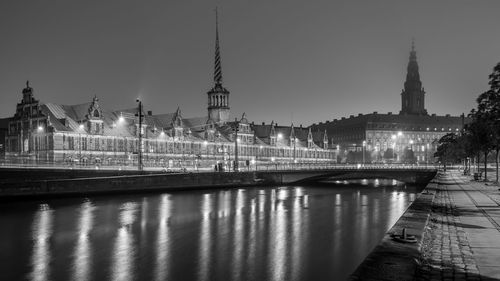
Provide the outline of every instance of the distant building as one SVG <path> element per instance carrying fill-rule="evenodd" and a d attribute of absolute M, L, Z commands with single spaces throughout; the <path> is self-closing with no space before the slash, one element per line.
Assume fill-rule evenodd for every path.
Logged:
<path fill-rule="evenodd" d="M 173 168 L 194 167 L 212 167 L 217 163 L 228 169 L 235 157 L 235 143 L 238 141 L 239 167 L 253 166 L 267 163 L 313 163 L 330 162 L 335 159 L 335 153 L 328 149 L 324 138 L 319 138 L 308 129 L 300 127 L 279 127 L 271 121 L 271 125 L 257 125 L 250 123 L 245 113 L 238 119 L 230 120 L 229 91 L 223 87 L 218 28 L 216 28 L 216 43 L 214 75 L 214 85 L 208 93 L 208 102 L 207 115 L 201 117 L 185 118 L 179 108 L 174 113 L 154 114 L 150 111 L 140 113 L 144 116 L 142 126 L 138 123 L 139 110 L 135 108 L 107 111 L 102 108 L 96 95 L 91 102 L 74 105 L 63 105 L 52 103 L 41 103 L 34 97 L 34 89 L 27 83 L 22 92 L 22 100 L 17 105 L 15 116 L 7 119 L 5 143 L 5 159 L 9 162 L 38 163 L 57 163 L 67 165 L 111 165 L 128 166 L 137 165 L 140 146 L 142 149 L 144 166 Z M 139 132 L 142 132 L 142 144 L 139 146 Z M 235 133 L 236 127 L 238 131 L 238 140 Z"/>
<path fill-rule="evenodd" d="M 463 116 L 438 116 L 434 114 L 429 115 L 425 107 L 425 92 L 420 78 L 415 49 L 413 42 L 408 65 L 406 80 L 401 94 L 402 108 L 399 114 L 381 114 L 376 112 L 343 118 L 311 125 L 312 132 L 321 132 L 326 131 L 330 147 L 336 149 L 340 161 L 355 162 L 360 162 L 364 160 L 368 162 L 403 162 L 434 163 L 433 155 L 437 148 L 437 142 L 441 137 L 450 132 L 459 133 L 469 120 Z"/>
<path fill-rule="evenodd" d="M 8 130 L 8 125 L 10 118 L 4 118 L 0 119 L 0 159 L 4 159 L 5 155 L 6 147 L 6 138 Z"/>

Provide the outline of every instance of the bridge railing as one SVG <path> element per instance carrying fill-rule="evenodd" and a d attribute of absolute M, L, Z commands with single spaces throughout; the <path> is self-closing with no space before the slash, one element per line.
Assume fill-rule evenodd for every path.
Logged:
<path fill-rule="evenodd" d="M 302 163 L 272 162 L 250 162 L 249 165 L 240 165 L 239 172 L 252 171 L 283 171 L 306 170 L 318 170 L 347 169 L 357 170 L 370 169 L 409 169 L 413 170 L 418 169 L 435 169 L 440 168 L 436 165 L 432 164 L 402 164 L 398 163 L 384 164 L 345 164 L 321 162 Z M 25 169 L 34 168 L 60 169 L 107 170 L 137 170 L 137 166 L 131 165 L 76 165 L 69 163 L 44 163 L 40 162 L 34 163 L 16 163 L 0 161 L 0 167 L 13 168 L 21 168 Z M 213 171 L 222 172 L 233 172 L 232 167 L 226 167 L 220 170 L 215 168 L 214 166 L 206 167 L 196 165 L 186 166 L 167 167 L 163 166 L 144 167 L 144 170 L 149 171 L 182 172 L 209 172 Z"/>
<path fill-rule="evenodd" d="M 439 167 L 436 165 L 426 165 L 394 164 L 347 164 L 325 163 L 268 163 L 264 164 L 256 165 L 253 167 L 245 167 L 245 169 L 249 170 L 253 169 L 257 171 L 270 171 L 274 170 L 278 171 L 291 170 L 322 170 L 343 169 L 356 170 L 391 169 L 406 169 L 411 170 L 420 169 L 424 170 L 431 169 L 436 169 Z M 243 171 L 243 168 L 240 168 L 240 171 Z"/>

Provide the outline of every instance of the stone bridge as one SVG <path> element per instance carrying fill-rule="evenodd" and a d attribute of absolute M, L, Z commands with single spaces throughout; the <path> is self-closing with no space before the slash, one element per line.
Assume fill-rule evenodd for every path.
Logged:
<path fill-rule="evenodd" d="M 275 171 L 257 172 L 256 176 L 257 179 L 265 183 L 274 184 L 291 184 L 310 183 L 334 180 L 372 179 L 393 179 L 410 184 L 426 184 L 433 179 L 437 171 L 435 168 L 423 168 L 417 167 L 413 168 L 409 167 L 401 168 L 338 168 L 318 170 L 293 170 Z"/>

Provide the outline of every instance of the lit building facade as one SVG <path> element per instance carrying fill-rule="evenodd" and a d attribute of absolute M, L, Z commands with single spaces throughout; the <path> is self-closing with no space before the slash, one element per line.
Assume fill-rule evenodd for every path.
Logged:
<path fill-rule="evenodd" d="M 330 146 L 337 151 L 339 161 L 346 162 L 388 162 L 433 163 L 438 140 L 443 136 L 449 133 L 460 133 L 465 123 L 470 121 L 463 116 L 452 116 L 448 115 L 440 116 L 433 114 L 429 115 L 425 107 L 425 92 L 421 82 L 414 44 L 412 43 L 406 78 L 401 95 L 402 108 L 399 114 L 381 114 L 377 112 L 365 114 L 352 115 L 348 118 L 335 119 L 331 121 L 322 122 L 311 125 L 312 131 L 326 131 Z"/>
<path fill-rule="evenodd" d="M 7 120 L 7 130 L 5 140 L 5 160 L 9 162 L 62 164 L 67 165 L 90 165 L 137 166 L 140 153 L 144 167 L 184 168 L 189 167 L 223 167 L 228 170 L 233 165 L 237 147 L 239 167 L 249 167 L 260 164 L 319 163 L 332 162 L 335 158 L 335 152 L 329 149 L 324 140 L 314 136 L 310 129 L 292 126 L 280 127 L 273 123 L 269 125 L 257 125 L 249 122 L 245 114 L 235 120 L 230 120 L 229 91 L 223 87 L 218 25 L 216 23 L 214 86 L 207 92 L 208 100 L 207 116 L 186 119 L 179 108 L 174 113 L 154 114 L 150 111 L 139 112 L 138 108 L 125 109 L 109 111 L 102 108 L 98 98 L 94 97 L 90 102 L 76 105 L 63 105 L 52 103 L 41 103 L 35 97 L 33 88 L 27 83 L 22 92 L 22 100 L 17 106 L 15 115 Z M 144 116 L 140 126 L 138 115 Z"/>

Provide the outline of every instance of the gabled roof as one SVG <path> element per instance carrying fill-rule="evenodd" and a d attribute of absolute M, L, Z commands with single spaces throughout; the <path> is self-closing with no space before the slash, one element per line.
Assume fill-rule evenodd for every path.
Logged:
<path fill-rule="evenodd" d="M 264 125 L 252 125 L 252 129 L 254 132 L 256 137 L 261 138 L 269 138 L 271 134 L 271 131 L 272 125 L 268 125 L 262 124 Z"/>

